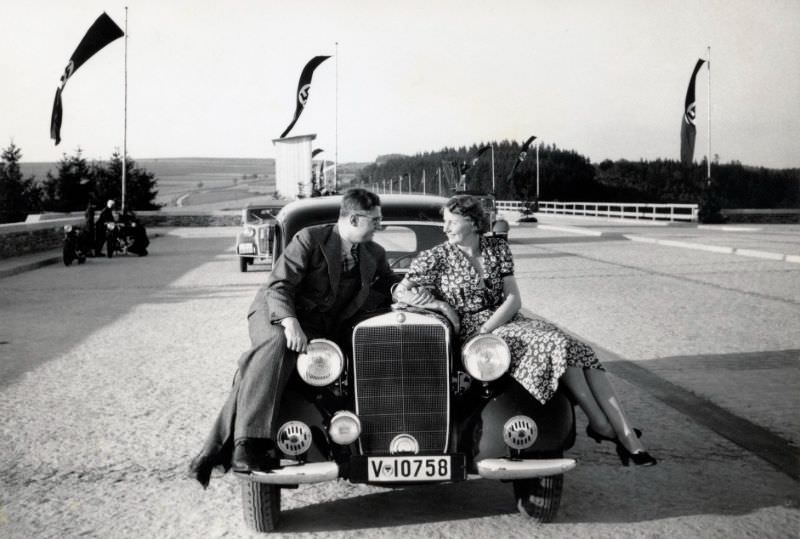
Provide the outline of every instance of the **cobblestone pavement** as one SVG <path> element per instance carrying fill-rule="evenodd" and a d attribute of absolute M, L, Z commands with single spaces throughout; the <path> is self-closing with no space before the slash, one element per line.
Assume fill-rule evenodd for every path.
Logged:
<path fill-rule="evenodd" d="M 568 476 L 557 523 L 536 527 L 515 513 L 509 485 L 482 480 L 450 485 L 392 490 L 335 482 L 284 491 L 282 537 L 797 537 L 800 521 L 796 472 L 797 437 L 800 264 L 630 241 L 620 236 L 593 236 L 520 226 L 512 229 L 511 243 L 526 308 L 594 344 L 609 368 L 620 398 L 660 463 L 649 469 L 622 468 L 608 444 L 596 445 L 581 433 L 586 421 L 579 413 L 579 439 L 570 453 L 580 464 Z M 266 271 L 239 272 L 232 252 L 233 236 L 222 230 L 181 228 L 154 240 L 147 258 L 90 259 L 83 267 L 54 265 L 0 279 L 0 537 L 252 537 L 242 523 L 236 478 L 216 476 L 207 492 L 184 475 L 188 461 L 198 449 L 229 387 L 235 361 L 248 342 L 244 313 Z M 784 443 L 789 461 L 770 462 L 765 451 L 744 443 L 757 426 Z"/>

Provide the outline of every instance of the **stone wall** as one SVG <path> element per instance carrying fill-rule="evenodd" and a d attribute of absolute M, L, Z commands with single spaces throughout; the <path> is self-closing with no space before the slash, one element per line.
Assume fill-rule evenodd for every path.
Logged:
<path fill-rule="evenodd" d="M 0 259 L 40 252 L 58 248 L 62 245 L 65 225 L 84 226 L 84 217 L 73 217 L 68 214 L 51 214 L 23 223 L 0 224 Z M 159 211 L 143 211 L 136 214 L 145 227 L 192 227 L 237 226 L 241 225 L 241 211 L 218 211 L 202 213 L 198 212 L 180 211 L 163 212 Z"/>
<path fill-rule="evenodd" d="M 83 219 L 79 217 L 73 218 L 61 218 L 32 223 L 13 223 L 0 225 L 0 259 L 44 251 L 60 247 L 63 241 L 65 225 L 79 226 L 83 223 Z"/>

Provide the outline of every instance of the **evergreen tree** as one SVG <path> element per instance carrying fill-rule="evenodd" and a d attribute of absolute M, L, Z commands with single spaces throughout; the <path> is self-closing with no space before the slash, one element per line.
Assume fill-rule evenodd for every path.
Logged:
<path fill-rule="evenodd" d="M 137 167 L 135 161 L 127 158 L 125 165 L 126 173 L 126 195 L 125 206 L 133 210 L 154 210 L 160 207 L 154 202 L 158 192 L 156 188 L 157 182 L 154 174 L 142 168 Z M 122 175 L 123 162 L 120 153 L 115 151 L 105 167 L 98 167 L 95 177 L 95 191 L 99 201 L 113 198 L 121 203 Z"/>
<path fill-rule="evenodd" d="M 21 149 L 11 142 L 9 146 L 3 150 L 0 156 L 0 223 L 23 221 L 28 213 L 40 211 L 40 193 L 33 177 L 25 179 L 22 175 L 19 164 L 22 154 Z"/>
<path fill-rule="evenodd" d="M 75 155 L 69 156 L 62 154 L 62 158 L 57 165 L 57 175 L 48 172 L 44 185 L 45 200 L 44 204 L 45 210 L 61 212 L 81 211 L 85 209 L 90 199 L 93 181 L 92 172 L 88 164 L 82 155 L 82 150 L 78 148 Z"/>

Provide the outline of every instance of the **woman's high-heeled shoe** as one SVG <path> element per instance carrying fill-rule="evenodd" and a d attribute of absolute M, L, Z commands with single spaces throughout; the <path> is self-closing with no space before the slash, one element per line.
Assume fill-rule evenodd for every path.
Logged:
<path fill-rule="evenodd" d="M 637 466 L 653 466 L 657 464 L 657 460 L 645 451 L 639 451 L 632 453 L 619 443 L 617 443 L 616 450 L 623 466 L 629 466 L 629 462 L 632 461 Z"/>
<path fill-rule="evenodd" d="M 586 429 L 586 433 L 590 438 L 594 439 L 597 444 L 601 443 L 603 441 L 609 441 L 618 445 L 619 441 L 617 437 L 608 437 L 601 434 L 595 431 L 591 426 L 592 425 L 587 425 Z M 641 438 L 642 434 L 641 430 L 637 428 L 633 428 L 635 435 L 636 433 L 637 438 Z"/>

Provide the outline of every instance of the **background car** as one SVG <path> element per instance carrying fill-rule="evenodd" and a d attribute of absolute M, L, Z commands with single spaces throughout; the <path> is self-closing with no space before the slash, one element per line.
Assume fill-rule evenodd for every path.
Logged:
<path fill-rule="evenodd" d="M 259 531 L 273 531 L 279 521 L 281 489 L 338 479 L 391 487 L 462 481 L 474 476 L 511 482 L 518 510 L 523 514 L 542 522 L 553 520 L 560 503 L 564 473 L 577 464 L 562 454 L 575 440 L 574 410 L 571 403 L 561 391 L 544 405 L 538 402 L 509 375 L 510 353 L 503 340 L 489 333 L 462 342 L 447 318 L 438 313 L 401 304 L 389 306 L 388 301 L 350 322 L 348 332 L 340 341 L 315 340 L 297 360 L 297 367 L 281 399 L 274 437 L 282 466 L 271 471 L 237 475 L 241 480 L 244 517 L 249 526 Z M 373 238 L 386 249 L 390 265 L 402 276 L 417 253 L 445 241 L 441 211 L 445 198 L 414 195 L 385 195 L 381 197 L 383 225 Z M 294 235 L 305 226 L 337 222 L 341 196 L 299 200 L 286 205 L 276 217 L 273 256 L 278 257 Z"/>
<path fill-rule="evenodd" d="M 239 258 L 239 268 L 241 272 L 246 272 L 249 265 L 258 262 L 272 261 L 272 249 L 274 238 L 274 229 L 275 217 L 280 210 L 288 201 L 277 201 L 266 204 L 250 204 L 242 210 L 242 230 L 237 234 L 235 250 Z"/>

